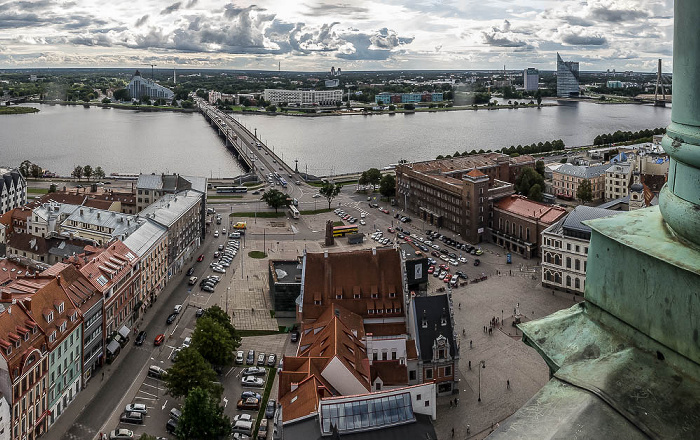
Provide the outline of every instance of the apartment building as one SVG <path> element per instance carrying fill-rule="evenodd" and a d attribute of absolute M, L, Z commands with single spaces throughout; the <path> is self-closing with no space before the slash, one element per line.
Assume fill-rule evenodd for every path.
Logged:
<path fill-rule="evenodd" d="M 143 221 L 136 216 L 125 214 L 118 212 L 85 207 L 80 207 L 75 210 L 63 221 L 59 224 L 59 230 L 62 234 L 94 241 L 99 246 L 105 245 L 115 239 L 123 240 L 134 231 L 139 228 Z"/>
<path fill-rule="evenodd" d="M 167 194 L 174 194 L 188 190 L 196 191 L 201 194 L 204 210 L 206 203 L 206 198 L 208 181 L 206 177 L 190 176 L 175 174 L 154 174 L 140 174 L 136 186 L 136 208 L 139 213 L 148 206 Z"/>
<path fill-rule="evenodd" d="M 583 223 L 588 220 L 619 214 L 621 211 L 579 205 L 570 213 L 542 231 L 541 262 L 542 286 L 583 294 L 585 289 L 587 262 L 591 231 L 590 227 Z"/>
<path fill-rule="evenodd" d="M 585 180 L 590 181 L 593 201 L 603 201 L 605 194 L 605 174 L 610 165 L 606 164 L 590 166 L 583 166 L 566 163 L 552 171 L 552 185 L 553 191 L 556 196 L 568 199 L 576 199 L 578 187 L 581 182 Z"/>
<path fill-rule="evenodd" d="M 629 188 L 631 181 L 632 172 L 634 171 L 633 164 L 628 162 L 622 162 L 611 165 L 606 169 L 605 176 L 605 200 L 607 201 L 627 197 L 629 194 Z"/>
<path fill-rule="evenodd" d="M 24 205 L 27 201 L 27 190 L 26 181 L 17 168 L 12 168 L 0 167 L 0 214 L 3 214 L 13 209 Z"/>
<path fill-rule="evenodd" d="M 140 258 L 141 278 L 142 300 L 145 307 L 151 304 L 156 300 L 158 295 L 165 287 L 167 280 L 168 267 L 167 260 L 168 253 L 167 250 L 167 228 L 151 219 L 146 219 L 143 224 L 126 238 L 123 243 Z"/>
<path fill-rule="evenodd" d="M 314 105 L 329 106 L 333 106 L 342 101 L 343 90 L 295 90 L 273 89 L 265 89 L 263 93 L 263 99 L 277 105 L 285 103 L 290 105 L 294 104 L 302 106 L 310 106 Z"/>

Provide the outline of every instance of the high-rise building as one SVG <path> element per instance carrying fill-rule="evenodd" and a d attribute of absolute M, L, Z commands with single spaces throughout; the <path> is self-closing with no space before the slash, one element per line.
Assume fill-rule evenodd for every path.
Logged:
<path fill-rule="evenodd" d="M 171 100 L 174 96 L 174 92 L 167 88 L 156 83 L 151 79 L 143 78 L 138 70 L 137 70 L 131 79 L 130 83 L 128 84 L 127 89 L 132 99 L 140 99 L 144 97 L 148 97 L 151 99 L 164 99 Z"/>
<path fill-rule="evenodd" d="M 523 82 L 525 91 L 534 91 L 538 89 L 539 77 L 539 70 L 532 68 L 528 68 L 523 71 Z"/>
<path fill-rule="evenodd" d="M 571 61 L 564 62 L 557 52 L 557 97 L 579 97 L 579 63 Z"/>

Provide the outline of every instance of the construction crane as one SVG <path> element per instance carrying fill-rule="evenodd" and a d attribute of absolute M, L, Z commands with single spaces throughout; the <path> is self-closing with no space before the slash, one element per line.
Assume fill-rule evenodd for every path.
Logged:
<path fill-rule="evenodd" d="M 152 70 L 152 79 L 154 82 L 154 67 L 158 66 L 154 64 L 145 63 L 142 65 L 146 65 L 151 66 Z"/>

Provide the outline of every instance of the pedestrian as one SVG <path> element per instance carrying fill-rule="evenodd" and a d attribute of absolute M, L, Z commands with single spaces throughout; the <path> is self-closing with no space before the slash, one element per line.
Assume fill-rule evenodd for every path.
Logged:
<path fill-rule="evenodd" d="M 452 433 L 452 438 L 454 438 L 455 432 L 454 428 L 452 428 L 451 435 Z"/>
<path fill-rule="evenodd" d="M 254 308 L 251 308 L 251 313 L 254 313 Z"/>
<path fill-rule="evenodd" d="M 461 310 L 461 301 L 458 306 L 459 310 Z"/>
<path fill-rule="evenodd" d="M 455 397 L 454 401 L 455 407 L 456 407 L 458 403 L 458 399 Z"/>
<path fill-rule="evenodd" d="M 507 389 L 510 389 L 510 382 L 508 378 L 507 383 Z"/>
<path fill-rule="evenodd" d="M 449 402 L 450 408 L 454 407 L 453 406 L 453 403 L 451 399 Z"/>
<path fill-rule="evenodd" d="M 473 348 L 472 341 L 471 339 L 470 342 L 470 349 Z"/>
<path fill-rule="evenodd" d="M 104 370 L 102 373 L 101 380 L 104 380 Z"/>
<path fill-rule="evenodd" d="M 467 430 L 467 434 L 470 434 L 470 426 L 471 425 L 467 424 L 466 429 Z"/>
<path fill-rule="evenodd" d="M 471 360 L 470 362 L 469 360 L 468 365 L 469 370 L 471 370 Z"/>

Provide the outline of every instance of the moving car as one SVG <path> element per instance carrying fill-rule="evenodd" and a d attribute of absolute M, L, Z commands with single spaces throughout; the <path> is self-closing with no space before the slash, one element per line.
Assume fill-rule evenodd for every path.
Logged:
<path fill-rule="evenodd" d="M 191 276 L 189 279 L 188 284 L 192 286 L 193 285 L 195 285 L 198 279 L 199 278 L 195 276 Z"/>
<path fill-rule="evenodd" d="M 171 313 L 166 320 L 166 324 L 169 324 L 173 323 L 176 319 L 178 315 L 177 313 Z"/>
<path fill-rule="evenodd" d="M 202 262 L 204 258 L 204 255 L 202 254 L 197 258 L 197 262 Z"/>
<path fill-rule="evenodd" d="M 193 275 L 195 267 L 194 269 L 194 267 L 190 267 L 186 273 L 186 276 L 190 276 Z"/>
<path fill-rule="evenodd" d="M 164 334 L 160 334 L 156 336 L 154 340 L 154 345 L 157 346 L 161 345 L 164 341 Z"/>
<path fill-rule="evenodd" d="M 140 331 L 135 339 L 135 345 L 140 346 L 145 342 L 146 335 L 146 331 Z"/>
<path fill-rule="evenodd" d="M 244 376 L 241 380 L 241 385 L 247 387 L 262 387 L 264 384 L 264 380 L 261 378 L 253 376 Z"/>
<path fill-rule="evenodd" d="M 175 306 L 174 307 L 173 313 L 179 314 L 182 309 L 182 305 L 179 304 Z"/>

